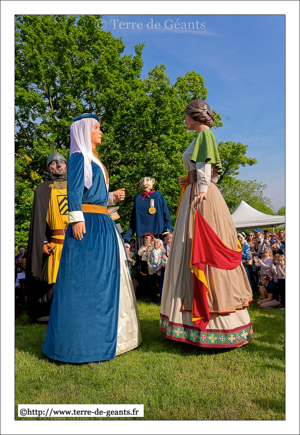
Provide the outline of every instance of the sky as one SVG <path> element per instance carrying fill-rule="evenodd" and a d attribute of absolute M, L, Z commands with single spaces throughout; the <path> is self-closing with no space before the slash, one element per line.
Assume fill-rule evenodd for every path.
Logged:
<path fill-rule="evenodd" d="M 257 165 L 241 168 L 238 178 L 242 180 L 256 180 L 268 186 L 263 194 L 270 199 L 275 212 L 285 204 L 285 15 L 193 15 L 177 14 L 159 15 L 155 14 L 137 15 L 109 15 L 103 14 L 102 28 L 112 33 L 114 37 L 121 38 L 126 46 L 123 54 L 134 54 L 134 46 L 139 42 L 145 43 L 142 56 L 143 62 L 142 78 L 148 77 L 148 72 L 157 65 L 163 64 L 166 68 L 166 74 L 174 85 L 178 76 L 184 76 L 187 71 L 195 71 L 203 76 L 207 90 L 207 101 L 212 109 L 221 114 L 223 127 L 213 130 L 217 143 L 221 141 L 241 142 L 248 145 L 247 156 L 257 158 Z"/>

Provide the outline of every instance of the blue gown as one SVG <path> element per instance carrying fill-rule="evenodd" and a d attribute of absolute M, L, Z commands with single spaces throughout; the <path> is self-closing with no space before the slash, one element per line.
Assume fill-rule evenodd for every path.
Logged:
<path fill-rule="evenodd" d="M 65 239 L 46 336 L 42 349 L 49 358 L 65 362 L 78 363 L 107 360 L 116 357 L 118 329 L 123 329 L 119 354 L 138 346 L 141 341 L 136 303 L 130 278 L 130 273 L 124 246 L 116 226 L 113 221 L 108 215 L 97 213 L 84 213 L 86 231 L 81 241 L 74 239 L 72 232 L 72 225 L 69 225 Z M 93 179 L 93 185 L 88 189 L 84 187 L 84 161 L 81 153 L 73 153 L 70 158 L 68 164 L 68 192 L 69 212 L 76 211 L 81 211 L 81 204 L 92 204 L 106 207 L 108 202 L 108 194 L 106 190 L 104 177 L 101 168 L 92 161 Z M 123 298 L 129 298 L 131 302 L 125 317 L 121 312 L 121 321 L 119 308 L 120 298 L 121 279 L 123 280 L 122 289 Z M 121 275 L 121 261 L 123 270 Z"/>

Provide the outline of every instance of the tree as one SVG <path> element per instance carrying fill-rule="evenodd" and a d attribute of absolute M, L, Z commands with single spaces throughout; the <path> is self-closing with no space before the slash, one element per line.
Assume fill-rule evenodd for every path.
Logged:
<path fill-rule="evenodd" d="M 218 186 L 224 198 L 231 213 L 235 210 L 242 200 L 254 208 L 266 214 L 273 215 L 274 211 L 270 199 L 264 196 L 263 195 L 263 190 L 265 190 L 267 186 L 261 183 L 256 180 L 246 180 L 244 181 L 232 178 L 225 183 L 224 182 Z"/>
<path fill-rule="evenodd" d="M 139 180 L 147 174 L 157 179 L 156 189 L 161 191 L 166 198 L 174 223 L 180 190 L 176 179 L 185 172 L 181 158 L 182 153 L 193 138 L 193 133 L 187 132 L 183 123 L 185 106 L 192 98 L 206 99 L 207 92 L 203 77 L 194 71 L 188 72 L 173 85 L 165 74 L 165 68 L 162 64 L 152 69 L 145 80 L 141 79 L 143 43 L 135 45 L 135 56 L 123 55 L 124 45 L 121 39 L 117 39 L 97 26 L 100 16 L 26 15 L 16 17 L 16 166 L 16 210 L 22 210 L 25 197 L 28 210 L 32 201 L 34 187 L 48 179 L 46 164 L 48 155 L 56 149 L 68 158 L 70 124 L 73 118 L 83 113 L 96 113 L 100 117 L 104 140 L 99 149 L 100 155 L 110 174 L 110 189 L 126 187 L 126 202 L 120 206 L 120 222 L 125 229 L 128 225 L 134 198 L 139 191 Z M 16 214 L 16 234 L 25 245 L 29 223 L 27 211 L 23 216 Z M 215 128 L 221 126 L 221 116 L 216 113 Z"/>
<path fill-rule="evenodd" d="M 239 142 L 238 143 L 232 142 L 220 142 L 218 145 L 218 149 L 219 153 L 222 163 L 222 173 L 218 181 L 219 185 L 227 183 L 236 176 L 240 174 L 238 171 L 240 167 L 251 166 L 257 163 L 257 161 L 255 158 L 247 157 L 245 155 L 249 145 L 244 145 Z"/>
<path fill-rule="evenodd" d="M 279 210 L 275 213 L 276 215 L 285 216 L 286 212 L 285 210 L 285 206 L 281 206 L 283 207 L 279 208 Z"/>
<path fill-rule="evenodd" d="M 257 163 L 256 158 L 246 157 L 248 146 L 238 142 L 220 142 L 218 145 L 218 149 L 222 165 L 223 172 L 220 176 L 217 184 L 231 212 L 233 212 L 238 205 L 243 200 L 253 207 L 262 212 L 268 214 L 273 214 L 274 212 L 271 202 L 268 198 L 263 196 L 263 191 L 267 186 L 254 180 L 241 181 L 236 178 L 239 174 L 239 168 L 247 165 L 251 166 Z"/>

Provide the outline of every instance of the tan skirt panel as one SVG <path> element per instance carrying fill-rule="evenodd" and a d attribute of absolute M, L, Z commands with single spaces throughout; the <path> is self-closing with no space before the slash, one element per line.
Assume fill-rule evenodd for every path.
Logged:
<path fill-rule="evenodd" d="M 173 235 L 171 247 L 165 274 L 161 306 L 161 313 L 169 317 L 169 320 L 175 323 L 183 323 L 189 325 L 193 325 L 190 312 L 181 310 L 182 302 L 185 308 L 191 308 L 193 297 L 193 275 L 190 269 L 190 259 L 192 244 L 192 238 L 194 218 L 194 197 L 199 194 L 198 182 L 188 186 L 182 200 Z M 233 311 L 237 308 L 247 305 L 252 296 L 251 288 L 244 268 L 241 264 L 238 268 L 227 271 L 206 266 L 206 276 L 209 284 L 208 303 L 210 311 L 223 312 Z M 229 210 L 221 194 L 215 185 L 211 183 L 207 193 L 207 198 L 198 208 L 201 214 L 216 233 L 229 248 L 234 249 L 238 248 L 236 232 Z M 230 315 L 222 316 L 221 323 L 231 323 L 236 318 L 238 323 L 246 321 L 250 323 L 250 319 L 247 310 L 242 310 Z M 217 321 L 219 314 L 215 316 L 211 312 L 211 320 L 207 326 L 207 329 Z"/>

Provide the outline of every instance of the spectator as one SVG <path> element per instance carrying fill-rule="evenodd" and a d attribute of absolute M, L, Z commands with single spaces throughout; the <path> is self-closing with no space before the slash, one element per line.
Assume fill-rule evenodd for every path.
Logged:
<path fill-rule="evenodd" d="M 262 259 L 260 259 L 257 257 L 253 258 L 255 259 L 255 263 L 260 263 L 260 276 L 265 275 L 272 277 L 272 272 L 273 258 L 272 249 L 270 248 L 265 248 L 263 252 Z"/>
<path fill-rule="evenodd" d="M 276 271 L 278 268 L 277 266 L 279 266 L 279 260 L 280 254 L 275 254 L 273 257 L 272 274 L 272 279 L 275 284 L 278 285 L 278 280 L 277 276 Z"/>
<path fill-rule="evenodd" d="M 163 245 L 164 249 L 163 253 L 162 264 L 161 274 L 160 281 L 159 296 L 159 300 L 161 300 L 162 295 L 162 291 L 164 279 L 165 270 L 167 263 L 169 255 L 172 239 L 173 235 L 172 233 L 168 233 L 165 238 L 165 242 Z"/>
<path fill-rule="evenodd" d="M 158 286 L 159 284 L 158 278 L 161 274 L 162 263 L 163 249 L 163 245 L 162 240 L 158 239 L 154 239 L 153 246 L 148 250 L 147 254 L 147 258 L 148 270 L 150 282 L 150 286 L 151 304 L 153 304 L 157 299 Z"/>
<path fill-rule="evenodd" d="M 280 248 L 283 252 L 285 245 L 285 231 L 281 230 L 279 232 L 279 240 Z"/>
<path fill-rule="evenodd" d="M 18 252 L 20 253 L 21 257 L 22 258 L 26 258 L 26 251 L 24 246 L 20 245 L 19 247 L 18 245 Z"/>
<path fill-rule="evenodd" d="M 274 237 L 278 239 L 279 242 L 279 238 L 280 239 L 278 234 L 277 233 L 273 233 L 272 235 L 271 233 L 271 238 Z"/>
<path fill-rule="evenodd" d="M 135 241 L 136 240 L 132 239 L 130 241 L 130 252 L 135 253 Z"/>
<path fill-rule="evenodd" d="M 254 256 L 256 256 L 260 258 L 262 257 L 262 252 L 263 244 L 260 238 L 257 236 L 254 241 L 254 250 L 252 254 Z"/>
<path fill-rule="evenodd" d="M 285 231 L 281 230 L 279 232 L 279 247 L 284 253 L 285 247 Z"/>
<path fill-rule="evenodd" d="M 261 241 L 262 244 L 263 241 L 262 230 L 261 228 L 257 228 L 255 231 L 254 229 L 255 237 L 259 237 Z"/>
<path fill-rule="evenodd" d="M 247 235 L 247 242 L 250 248 L 250 251 L 251 253 L 254 252 L 255 245 L 254 240 L 255 240 L 254 238 L 254 234 L 255 233 L 251 232 Z"/>
<path fill-rule="evenodd" d="M 15 303 L 17 308 L 17 303 L 24 305 L 26 304 L 26 301 L 24 293 L 25 271 L 25 264 L 26 260 L 22 258 L 20 253 L 16 254 L 15 255 Z M 16 307 L 16 314 L 17 312 L 18 311 Z"/>
<path fill-rule="evenodd" d="M 21 293 L 22 291 L 22 297 L 20 294 L 20 299 L 22 302 L 23 306 L 26 302 L 27 298 L 25 295 L 25 280 L 26 274 L 25 276 L 26 270 L 26 258 L 24 257 L 25 253 L 25 249 L 24 247 L 20 247 L 17 249 L 21 248 L 22 252 L 22 255 L 19 251 L 19 253 L 15 255 L 15 283 L 18 279 L 18 283 Z"/>
<path fill-rule="evenodd" d="M 23 305 L 25 304 L 25 300 L 24 302 L 18 298 L 24 299 L 23 298 L 23 293 L 20 286 L 18 279 L 16 279 L 15 286 L 15 318 L 17 318 L 20 316 L 21 312 L 20 307 L 19 309 L 18 303 L 20 303 Z"/>
<path fill-rule="evenodd" d="M 264 252 L 264 249 L 268 247 L 269 249 L 270 247 L 270 237 L 268 234 L 263 240 L 262 252 L 263 250 Z"/>
<path fill-rule="evenodd" d="M 143 244 L 138 251 L 139 261 L 139 266 L 140 264 L 139 270 L 140 272 L 138 276 L 138 285 L 139 289 L 141 292 L 142 296 L 148 296 L 150 291 L 150 284 L 148 272 L 147 259 L 147 253 L 148 251 L 151 247 L 151 241 L 153 241 L 153 236 L 151 233 L 147 232 L 143 235 L 143 239 L 144 243 Z"/>
<path fill-rule="evenodd" d="M 250 248 L 250 252 L 252 257 L 252 264 L 253 265 L 249 266 L 249 270 L 252 284 L 252 288 L 253 290 L 253 286 L 257 283 L 256 270 L 255 265 L 253 261 L 253 257 L 255 249 L 255 245 L 254 232 L 249 232 L 247 236 L 247 242 Z"/>
<path fill-rule="evenodd" d="M 273 258 L 275 254 L 278 254 L 283 255 L 283 251 L 279 248 L 278 241 L 279 240 L 275 237 L 272 237 L 270 241 L 271 248 L 273 253 Z"/>
<path fill-rule="evenodd" d="M 248 279 L 250 284 L 251 287 L 252 285 L 249 268 L 253 263 L 252 256 L 250 250 L 250 248 L 242 233 L 238 233 L 237 235 L 238 239 L 242 246 L 242 263 L 244 267 L 247 274 Z"/>
<path fill-rule="evenodd" d="M 278 263 L 276 266 L 274 271 L 277 278 L 279 291 L 280 301 L 282 305 L 282 309 L 285 309 L 285 257 L 284 255 L 280 255 L 278 259 Z"/>
<path fill-rule="evenodd" d="M 135 294 L 136 294 L 137 282 L 137 273 L 138 275 L 137 266 L 137 260 L 136 255 L 132 252 L 130 252 L 130 245 L 127 243 L 125 243 L 125 246 L 128 260 L 130 268 L 131 277 Z"/>
<path fill-rule="evenodd" d="M 282 239 L 282 244 L 280 245 L 280 249 L 281 249 L 284 255 L 285 255 L 285 238 Z"/>
<path fill-rule="evenodd" d="M 162 264 L 164 268 L 166 267 L 170 251 L 172 239 L 174 234 L 170 233 L 166 236 L 165 241 L 164 245 L 163 243 L 164 252 Z"/>
<path fill-rule="evenodd" d="M 279 290 L 277 286 L 273 283 L 272 284 L 270 276 L 266 275 L 262 275 L 261 278 L 261 284 L 260 290 L 259 288 L 262 298 L 262 300 L 257 301 L 257 305 L 261 308 L 265 308 L 278 307 L 280 306 L 279 298 L 280 300 L 279 294 Z"/>
<path fill-rule="evenodd" d="M 261 258 L 262 256 L 262 249 L 263 245 L 259 236 L 256 236 L 254 240 L 254 249 L 252 253 L 253 258 L 256 257 Z M 260 262 L 254 262 L 253 267 L 254 281 L 255 285 L 258 285 L 259 281 Z"/>

